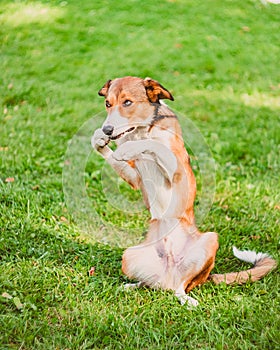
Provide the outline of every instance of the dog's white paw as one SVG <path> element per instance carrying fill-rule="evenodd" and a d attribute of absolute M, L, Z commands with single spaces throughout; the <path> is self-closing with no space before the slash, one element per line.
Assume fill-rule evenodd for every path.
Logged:
<path fill-rule="evenodd" d="M 130 289 L 135 289 L 140 287 L 144 285 L 142 282 L 137 282 L 139 283 L 128 283 L 123 285 L 123 288 L 127 290 Z"/>
<path fill-rule="evenodd" d="M 129 160 L 128 156 L 125 151 L 126 150 L 124 150 L 120 147 L 115 151 L 114 152 L 112 155 L 113 158 L 118 161 L 127 161 Z"/>
<path fill-rule="evenodd" d="M 191 297 L 186 294 L 182 295 L 184 294 L 177 295 L 179 294 L 176 295 L 178 299 L 181 304 L 182 305 L 183 305 L 187 303 L 187 308 L 190 309 L 199 305 L 198 301 L 195 299 Z"/>
<path fill-rule="evenodd" d="M 109 142 L 110 141 L 108 136 L 105 134 L 104 133 L 101 128 L 100 128 L 95 131 L 93 137 L 92 135 L 91 141 L 92 147 L 96 149 L 97 150 L 106 146 Z"/>
<path fill-rule="evenodd" d="M 112 155 L 115 160 L 122 161 L 126 161 L 133 160 L 139 155 L 139 151 L 134 147 L 133 142 L 128 141 L 128 142 L 125 143 L 119 146 L 113 154 L 114 155 Z"/>
<path fill-rule="evenodd" d="M 137 141 L 128 141 L 120 145 L 116 150 L 113 155 L 113 158 L 119 161 L 127 161 L 139 159 L 145 157 L 144 153 L 147 151 L 147 147 L 144 141 L 145 140 L 139 140 Z"/>

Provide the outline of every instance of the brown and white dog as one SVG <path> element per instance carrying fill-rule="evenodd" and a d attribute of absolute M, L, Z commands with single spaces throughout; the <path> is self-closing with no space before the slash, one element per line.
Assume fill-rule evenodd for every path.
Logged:
<path fill-rule="evenodd" d="M 185 149 L 180 126 L 177 117 L 161 100 L 166 99 L 173 100 L 172 94 L 156 81 L 149 78 L 143 79 L 135 77 L 126 77 L 107 81 L 98 94 L 105 97 L 105 102 L 108 115 L 101 129 L 97 129 L 92 138 L 92 145 L 100 153 L 119 175 L 135 189 L 141 189 L 144 201 L 151 214 L 151 218 L 147 235 L 145 240 L 142 244 L 126 249 L 122 259 L 122 270 L 128 277 L 139 281 L 136 286 L 144 285 L 152 287 L 173 290 L 183 305 L 187 301 L 189 305 L 198 305 L 197 301 L 186 294 L 196 286 L 202 284 L 211 278 L 216 284 L 223 282 L 228 284 L 235 283 L 243 283 L 249 280 L 255 281 L 261 278 L 276 266 L 276 261 L 266 254 L 249 251 L 240 251 L 234 247 L 234 255 L 240 259 L 254 264 L 254 268 L 244 271 L 233 273 L 209 275 L 214 266 L 215 257 L 218 246 L 218 235 L 214 232 L 200 233 L 196 226 L 194 215 L 194 203 L 196 192 L 196 185 L 195 178 L 190 165 L 189 155 Z M 108 146 L 109 141 L 115 141 L 117 148 L 114 152 Z"/>

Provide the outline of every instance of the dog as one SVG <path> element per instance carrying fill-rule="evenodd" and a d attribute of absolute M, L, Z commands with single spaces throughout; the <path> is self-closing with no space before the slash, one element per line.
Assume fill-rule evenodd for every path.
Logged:
<path fill-rule="evenodd" d="M 250 251 L 241 251 L 234 247 L 233 252 L 236 257 L 255 265 L 247 271 L 209 275 L 214 266 L 216 254 L 218 247 L 218 235 L 214 232 L 201 233 L 196 226 L 194 212 L 194 203 L 196 192 L 196 183 L 190 162 L 190 158 L 184 146 L 181 129 L 177 117 L 173 112 L 162 100 L 166 99 L 174 101 L 172 94 L 158 82 L 150 78 L 143 79 L 130 76 L 107 81 L 98 93 L 105 98 L 107 117 L 102 127 L 95 131 L 91 141 L 93 146 L 122 178 L 134 189 L 140 189 L 143 195 L 143 200 L 151 215 L 148 231 L 144 242 L 139 245 L 130 247 L 124 251 L 122 259 L 122 270 L 125 275 L 140 282 L 133 284 L 128 284 L 127 287 L 146 286 L 168 290 L 173 290 L 181 303 L 187 303 L 190 307 L 195 306 L 199 303 L 187 294 L 194 288 L 210 280 L 217 284 L 224 282 L 228 284 L 236 283 L 241 284 L 250 280 L 255 282 L 276 267 L 276 261 L 267 254 Z M 117 148 L 114 152 L 108 145 L 112 141 L 116 142 Z"/>

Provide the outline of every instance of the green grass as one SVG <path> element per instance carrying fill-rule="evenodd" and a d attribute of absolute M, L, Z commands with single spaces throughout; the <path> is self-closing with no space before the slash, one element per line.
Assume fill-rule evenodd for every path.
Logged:
<path fill-rule="evenodd" d="M 248 267 L 232 257 L 231 246 L 268 252 L 278 259 L 279 251 L 279 222 L 280 205 L 279 186 L 280 104 L 279 37 L 280 5 L 264 5 L 259 1 L 130 1 L 15 1 L 2 0 L 0 4 L 1 68 L 0 109 L 0 267 L 0 349 L 276 349 L 280 347 L 279 275 L 274 271 L 257 283 L 230 287 L 207 284 L 190 292 L 201 303 L 195 310 L 189 310 L 179 305 L 172 293 L 145 289 L 126 291 L 120 287 L 127 281 L 121 272 L 121 257 L 124 246 L 143 235 L 150 215 L 138 207 L 140 196 L 109 176 L 102 159 L 90 150 L 89 137 L 104 117 L 102 100 L 96 93 L 107 79 L 125 75 L 152 76 L 173 92 L 176 101 L 171 104 L 178 113 L 186 136 L 190 119 L 197 128 L 216 161 L 215 184 L 211 183 L 215 196 L 209 212 L 199 224 L 201 230 L 214 230 L 220 234 L 220 247 L 214 272 L 225 272 Z M 194 155 L 193 163 L 199 184 L 197 211 L 203 199 L 199 155 L 189 144 Z M 94 242 L 94 237 L 104 237 L 107 244 Z M 93 265 L 96 273 L 89 277 L 88 272 Z M 115 244 L 120 235 L 121 246 Z"/>

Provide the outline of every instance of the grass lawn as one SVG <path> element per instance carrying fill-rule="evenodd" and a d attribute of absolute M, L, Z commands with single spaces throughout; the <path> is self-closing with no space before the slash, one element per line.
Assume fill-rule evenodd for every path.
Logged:
<path fill-rule="evenodd" d="M 201 304 L 193 311 L 181 306 L 171 292 L 144 289 L 125 291 L 121 286 L 127 281 L 121 272 L 121 258 L 124 247 L 143 236 L 149 217 L 141 205 L 141 196 L 116 179 L 99 155 L 90 149 L 90 136 L 104 119 L 103 100 L 96 94 L 106 80 L 126 75 L 149 76 L 160 81 L 176 98 L 170 105 L 178 112 L 199 184 L 197 207 L 200 230 L 214 230 L 220 234 L 220 247 L 214 272 L 227 272 L 248 267 L 232 257 L 231 246 L 269 252 L 275 259 L 279 257 L 280 197 L 279 193 L 280 153 L 280 38 L 279 33 L 280 5 L 266 4 L 256 0 L 195 1 L 181 0 L 146 1 L 134 0 L 122 1 L 100 0 L 0 1 L 1 82 L 0 87 L 0 315 L 0 349 L 7 349 L 84 349 L 280 349 L 279 272 L 275 271 L 258 282 L 241 286 L 216 286 L 208 283 L 190 293 Z M 200 211 L 207 196 L 207 182 L 210 190 L 210 198 L 205 210 Z M 204 151 L 216 162 L 202 163 Z M 88 275 L 91 267 L 95 268 L 94 274 Z M 196 138 L 192 130 L 199 131 Z"/>

